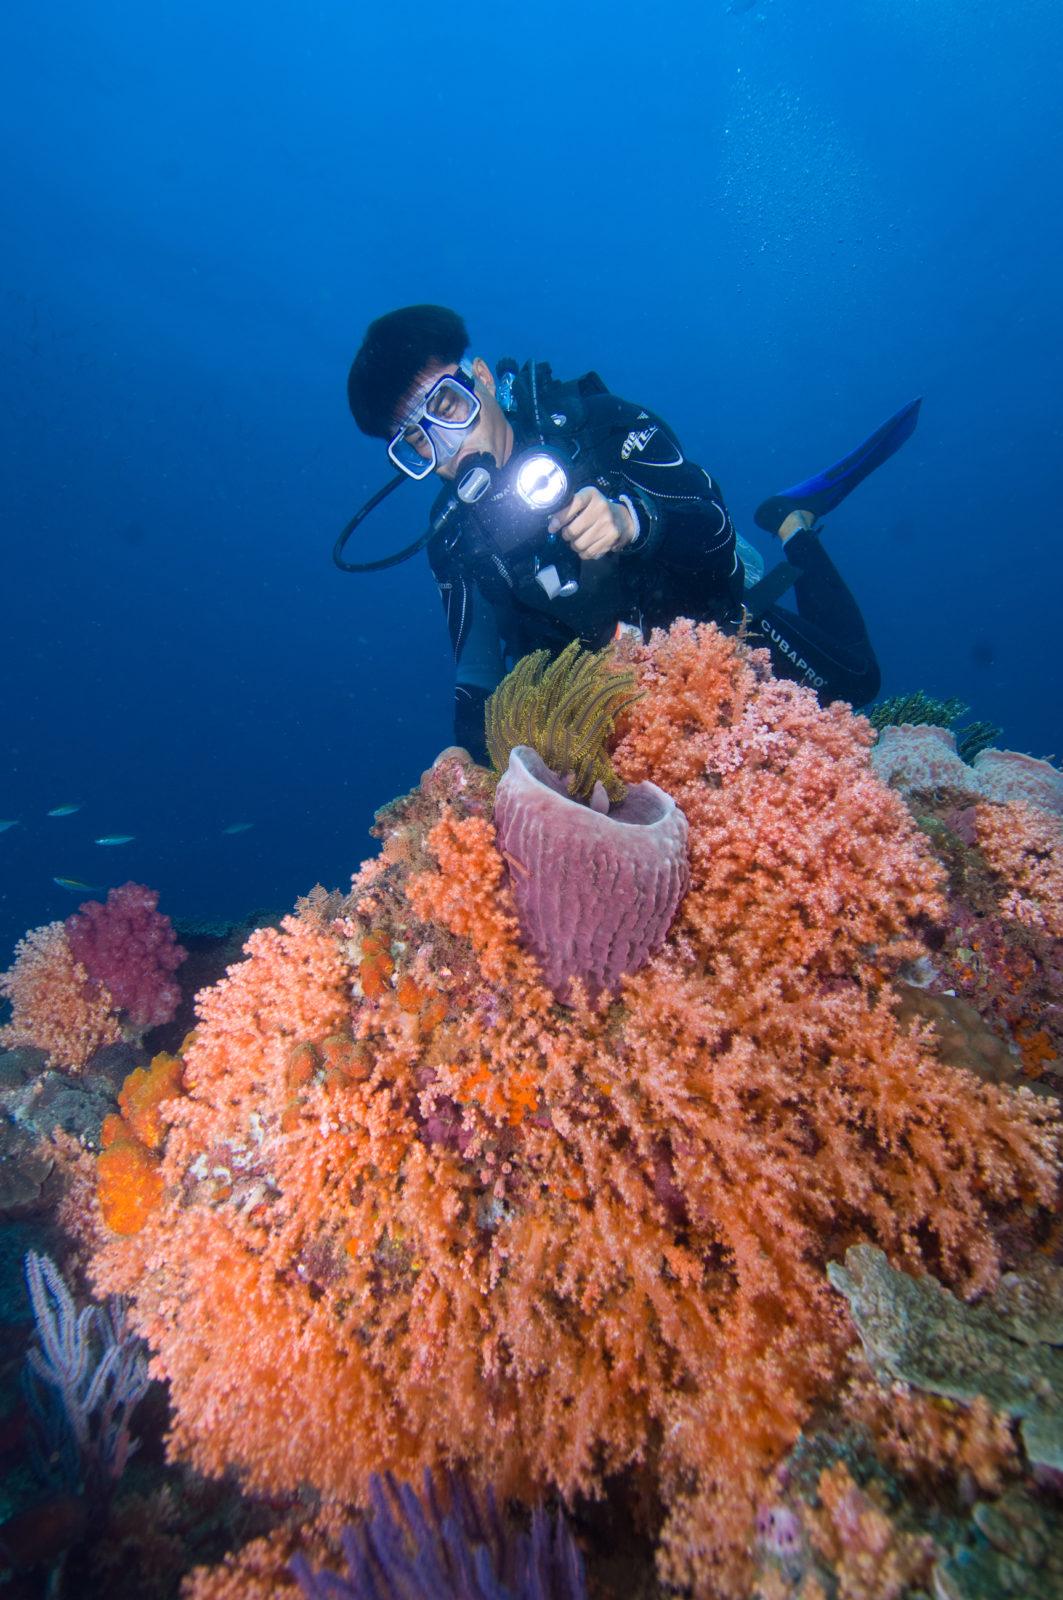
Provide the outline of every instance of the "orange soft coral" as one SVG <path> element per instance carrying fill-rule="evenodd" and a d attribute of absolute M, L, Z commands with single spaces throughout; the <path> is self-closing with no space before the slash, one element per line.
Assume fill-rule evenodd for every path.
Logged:
<path fill-rule="evenodd" d="M 164 1184 L 158 1151 L 162 1146 L 168 1124 L 161 1111 L 162 1104 L 182 1094 L 182 1059 L 162 1052 L 154 1057 L 148 1069 L 138 1068 L 128 1075 L 118 1096 L 122 1114 L 105 1116 L 100 1133 L 101 1152 L 97 1165 L 97 1198 L 103 1222 L 112 1232 L 125 1236 L 139 1232 L 162 1197 Z"/>
<path fill-rule="evenodd" d="M 11 1049 L 27 1045 L 46 1051 L 52 1067 L 80 1071 L 98 1049 L 122 1037 L 111 996 L 102 985 L 91 983 L 83 966 L 73 956 L 62 921 L 30 931 L 17 945 L 15 965 L 0 977 L 0 994 L 12 1001 L 12 1020 L 0 1030 L 0 1045 Z"/>
<path fill-rule="evenodd" d="M 942 915 L 942 878 L 901 799 L 877 780 L 867 760 L 874 733 L 840 701 L 822 711 L 809 690 L 765 675 L 763 654 L 682 621 L 648 647 L 629 648 L 646 694 L 613 758 L 626 782 L 651 777 L 674 797 L 690 820 L 693 884 L 683 910 L 708 955 L 719 948 L 759 987 L 769 967 L 778 978 L 849 977 L 857 960 L 893 973 L 905 957 L 919 953 L 911 935 L 920 921 Z"/>
<path fill-rule="evenodd" d="M 162 1103 L 181 1094 L 183 1065 L 179 1057 L 161 1051 L 153 1057 L 148 1068 L 137 1068 L 126 1077 L 119 1095 L 119 1102 L 124 1120 L 134 1135 L 149 1149 L 155 1151 L 162 1146 L 166 1125 L 160 1111 Z"/>
<path fill-rule="evenodd" d="M 838 1600 L 896 1600 L 927 1584 L 937 1554 L 931 1537 L 902 1531 L 893 1521 L 883 1500 L 871 1489 L 861 1489 L 841 1461 L 819 1473 L 818 1506 L 805 1506 L 804 1517 L 811 1546 L 833 1574 Z"/>
<path fill-rule="evenodd" d="M 140 1141 L 111 1128 L 109 1141 L 101 1153 L 97 1165 L 98 1186 L 97 1193 L 103 1221 L 112 1232 L 125 1236 L 135 1234 L 143 1228 L 162 1197 L 163 1181 L 160 1161 Z"/>
<path fill-rule="evenodd" d="M 185 1052 L 186 1087 L 196 1090 L 223 1078 L 232 1099 L 285 1076 L 292 1045 L 304 1040 L 316 1040 L 338 1031 L 350 1014 L 351 963 L 335 940 L 304 921 L 286 916 L 280 930 L 265 927 L 252 933 L 244 949 L 250 959 L 231 967 L 226 978 L 197 997 L 197 1011 L 201 1021 Z"/>
<path fill-rule="evenodd" d="M 973 1484 L 981 1494 L 1000 1495 L 1008 1482 L 1021 1474 L 1020 1458 L 1011 1418 L 993 1411 L 981 1395 L 967 1405 L 915 1390 L 898 1381 L 886 1388 L 865 1373 L 857 1373 L 844 1391 L 843 1411 L 870 1433 L 877 1454 L 893 1469 L 913 1481 L 928 1494 L 939 1480 L 951 1480 L 967 1493 Z"/>
<path fill-rule="evenodd" d="M 299 918 L 252 936 L 246 960 L 197 1001 L 200 1019 L 163 1156 L 164 1197 L 136 1236 L 111 1242 L 94 1264 L 99 1288 L 124 1291 L 171 1387 L 174 1450 L 208 1473 L 238 1466 L 256 1491 L 287 1492 L 308 1483 L 335 1500 L 364 1497 L 370 1472 L 390 1469 L 405 1477 L 458 1458 L 504 1493 L 596 1493 L 621 1469 L 646 1474 L 665 1508 L 661 1571 L 698 1594 L 747 1592 L 753 1510 L 770 1470 L 791 1445 L 817 1396 L 834 1383 L 849 1332 L 824 1279 L 824 1262 L 858 1239 L 879 1241 L 900 1262 L 925 1263 L 964 1289 L 991 1284 L 997 1268 L 988 1209 L 1049 1202 L 1056 1146 L 1048 1108 L 938 1061 L 930 1028 L 897 1019 L 889 977 L 919 946 L 919 922 L 939 913 L 938 875 L 904 806 L 869 771 L 869 728 L 840 705 L 821 712 L 810 692 L 771 680 L 762 659 L 712 629 L 680 625 L 633 656 L 644 693 L 615 758 L 624 779 L 648 778 L 674 793 L 690 819 L 693 884 L 664 950 L 609 1004 L 556 1006 L 524 948 L 479 788 L 454 755 L 390 813 L 402 842 L 360 873 L 346 902 L 310 897 Z M 431 993 L 431 1027 L 409 1004 Z"/>
<path fill-rule="evenodd" d="M 493 827 L 485 818 L 474 816 L 458 820 L 448 812 L 427 835 L 427 847 L 438 869 L 412 878 L 406 894 L 414 911 L 424 922 L 436 922 L 456 935 L 469 940 L 485 977 L 498 980 L 519 976 L 532 987 L 540 981 L 533 959 L 516 950 L 517 920 L 511 903 L 499 893 L 507 870 L 496 846 Z"/>

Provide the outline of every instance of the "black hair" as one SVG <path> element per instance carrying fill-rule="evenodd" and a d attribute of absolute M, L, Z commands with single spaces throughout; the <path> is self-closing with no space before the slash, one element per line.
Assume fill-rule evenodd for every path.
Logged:
<path fill-rule="evenodd" d="M 347 387 L 349 408 L 362 433 L 387 439 L 393 431 L 398 408 L 419 374 L 431 367 L 460 363 L 470 343 L 464 320 L 453 310 L 434 305 L 416 305 L 389 312 L 371 323 L 350 368 Z"/>

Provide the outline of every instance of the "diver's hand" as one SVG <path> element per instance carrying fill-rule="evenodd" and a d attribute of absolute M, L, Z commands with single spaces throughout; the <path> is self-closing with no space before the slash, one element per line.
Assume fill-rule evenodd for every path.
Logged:
<path fill-rule="evenodd" d="M 634 518 L 626 505 L 608 500 L 596 487 L 587 487 L 578 491 L 569 502 L 550 518 L 548 532 L 559 533 L 582 560 L 595 560 L 632 542 L 637 532 Z"/>

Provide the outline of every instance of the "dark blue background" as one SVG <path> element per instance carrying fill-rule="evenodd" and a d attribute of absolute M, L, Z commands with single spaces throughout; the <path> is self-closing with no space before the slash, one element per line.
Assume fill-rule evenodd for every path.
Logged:
<path fill-rule="evenodd" d="M 23 822 L 0 837 L 0 964 L 23 929 L 75 909 L 54 874 L 105 887 L 131 876 L 159 887 L 171 913 L 228 915 L 288 903 L 317 880 L 342 885 L 367 850 L 372 809 L 408 787 L 450 737 L 450 660 L 441 611 L 423 559 L 375 578 L 341 577 L 329 560 L 337 528 L 389 471 L 380 449 L 357 435 L 345 409 L 345 371 L 369 318 L 399 304 L 434 299 L 462 310 L 481 354 L 548 357 L 562 375 L 596 367 L 615 390 L 658 408 L 722 483 L 743 532 L 760 497 L 831 460 L 913 394 L 926 395 L 921 428 L 905 452 L 831 519 L 827 541 L 865 608 L 890 693 L 916 688 L 963 697 L 1016 748 L 1060 753 L 1061 398 L 1059 9 L 1056 0 L 766 0 L 734 16 L 724 2 L 361 7 L 345 1 L 6 1 L 0 16 L 0 135 L 6 192 L 2 277 L 3 766 L 0 814 Z M 365 535 L 374 553 L 419 533 L 430 492 L 411 485 Z M 138 835 L 121 851 L 91 844 L 109 831 Z M 78 799 L 77 816 L 46 820 L 49 807 Z"/>

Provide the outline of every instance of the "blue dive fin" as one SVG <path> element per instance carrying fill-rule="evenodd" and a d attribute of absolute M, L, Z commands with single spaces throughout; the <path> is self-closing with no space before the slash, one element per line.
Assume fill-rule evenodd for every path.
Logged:
<path fill-rule="evenodd" d="M 869 475 L 893 455 L 915 430 L 922 398 L 917 398 L 906 405 L 847 456 L 813 477 L 781 491 L 761 504 L 754 514 L 757 525 L 769 533 L 777 533 L 788 513 L 802 509 L 810 511 L 817 519 L 831 511 Z"/>

